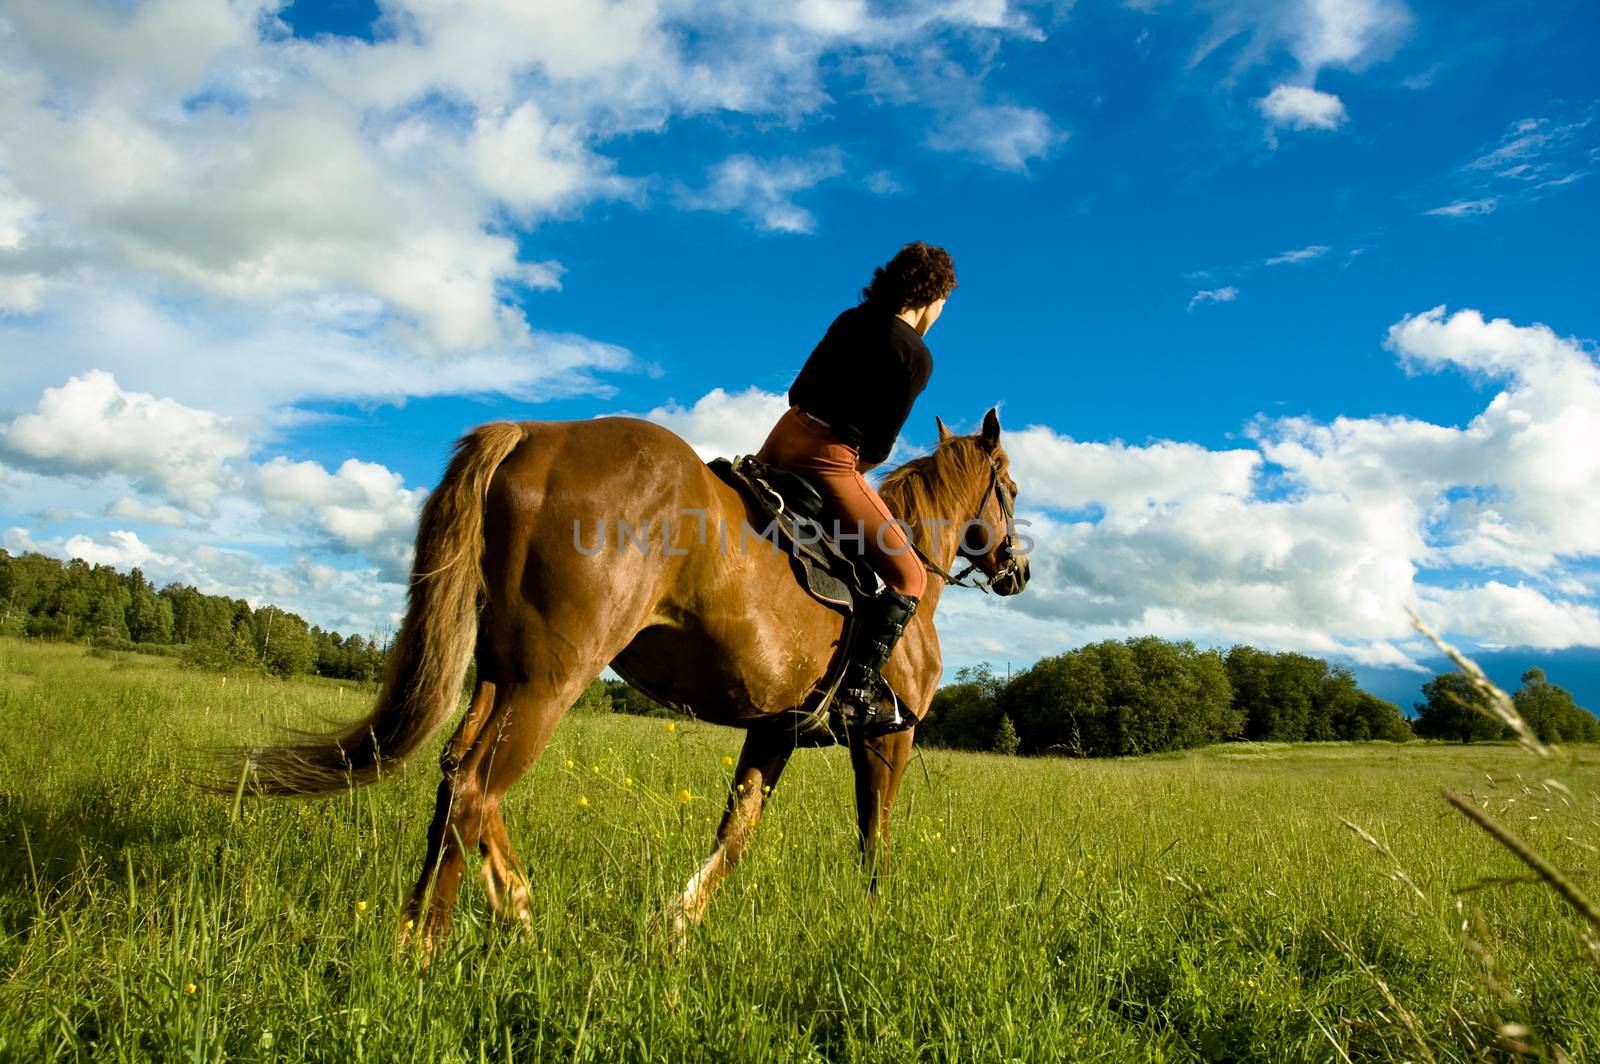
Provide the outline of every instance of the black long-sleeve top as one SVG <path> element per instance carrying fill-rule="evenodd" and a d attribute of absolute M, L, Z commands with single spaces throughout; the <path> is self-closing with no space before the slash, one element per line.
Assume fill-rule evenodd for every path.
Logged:
<path fill-rule="evenodd" d="M 895 314 L 867 302 L 842 312 L 834 321 L 807 360 L 787 395 L 791 404 L 828 423 L 844 443 L 859 447 L 864 460 L 874 465 L 886 459 L 917 398 L 925 388 L 932 372 L 932 356 L 918 332 Z"/>

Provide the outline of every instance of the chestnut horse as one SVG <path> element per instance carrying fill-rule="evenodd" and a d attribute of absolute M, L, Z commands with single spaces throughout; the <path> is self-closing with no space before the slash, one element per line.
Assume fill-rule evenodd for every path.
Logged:
<path fill-rule="evenodd" d="M 786 555 L 746 533 L 757 523 L 744 497 L 717 477 L 678 436 L 647 421 L 617 417 L 578 422 L 491 422 L 459 440 L 447 472 L 422 509 L 406 614 L 389 654 L 387 673 L 374 710 L 346 733 L 242 752 L 256 787 L 271 794 L 314 793 L 365 783 L 414 754 L 456 711 L 467 667 L 476 654 L 478 680 L 467 711 L 442 756 L 443 775 L 421 875 L 407 903 L 407 924 L 430 946 L 447 930 L 468 850 L 478 847 L 490 905 L 501 915 L 528 921 L 528 879 L 514 853 L 500 807 L 509 788 L 533 765 L 565 713 L 606 665 L 659 700 L 705 720 L 748 729 L 713 851 L 666 912 L 678 934 L 700 921 L 711 894 L 742 854 L 761 815 L 762 803 L 795 749 L 794 710 L 813 708 L 844 629 L 841 615 L 812 599 L 796 581 Z M 1016 487 L 1009 475 L 996 412 L 991 409 L 977 435 L 954 435 L 940 421 L 938 448 L 889 474 L 880 491 L 932 571 L 944 577 L 961 555 L 1001 594 L 1016 594 L 1028 581 L 1027 559 L 1011 554 L 1011 509 Z M 913 744 L 911 731 L 851 742 L 861 844 L 874 878 L 884 866 L 889 813 Z M 941 657 L 932 621 L 945 583 L 934 580 L 884 674 L 905 708 L 923 718 L 941 675 Z"/>

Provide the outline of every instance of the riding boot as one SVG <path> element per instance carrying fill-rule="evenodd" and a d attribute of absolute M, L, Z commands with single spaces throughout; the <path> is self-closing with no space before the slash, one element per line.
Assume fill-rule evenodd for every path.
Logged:
<path fill-rule="evenodd" d="M 851 647 L 851 658 L 836 698 L 842 720 L 849 727 L 862 729 L 869 737 L 903 730 L 915 724 L 917 719 L 900 706 L 880 673 L 919 605 L 918 599 L 886 589 L 865 605 L 858 620 L 859 629 Z"/>

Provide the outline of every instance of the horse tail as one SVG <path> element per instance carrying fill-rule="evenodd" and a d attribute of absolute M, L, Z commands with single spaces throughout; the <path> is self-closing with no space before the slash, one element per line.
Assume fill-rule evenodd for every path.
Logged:
<path fill-rule="evenodd" d="M 482 425 L 458 440 L 444 478 L 422 507 L 408 594 L 408 609 L 388 654 L 386 673 L 376 704 L 368 716 L 342 733 L 244 751 L 253 784 L 268 794 L 303 794 L 327 792 L 372 782 L 385 770 L 403 763 L 431 738 L 459 706 L 463 682 L 476 645 L 479 607 L 484 590 L 483 572 L 485 498 L 494 472 L 525 438 L 522 425 L 503 421 Z M 235 764 L 234 786 L 247 767 Z"/>

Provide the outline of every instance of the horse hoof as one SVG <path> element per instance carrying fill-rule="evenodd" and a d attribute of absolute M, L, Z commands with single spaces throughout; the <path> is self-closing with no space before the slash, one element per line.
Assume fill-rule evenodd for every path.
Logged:
<path fill-rule="evenodd" d="M 687 948 L 693 928 L 697 925 L 679 900 L 675 900 L 653 918 L 649 927 L 649 938 L 661 947 L 667 959 L 672 959 Z"/>

